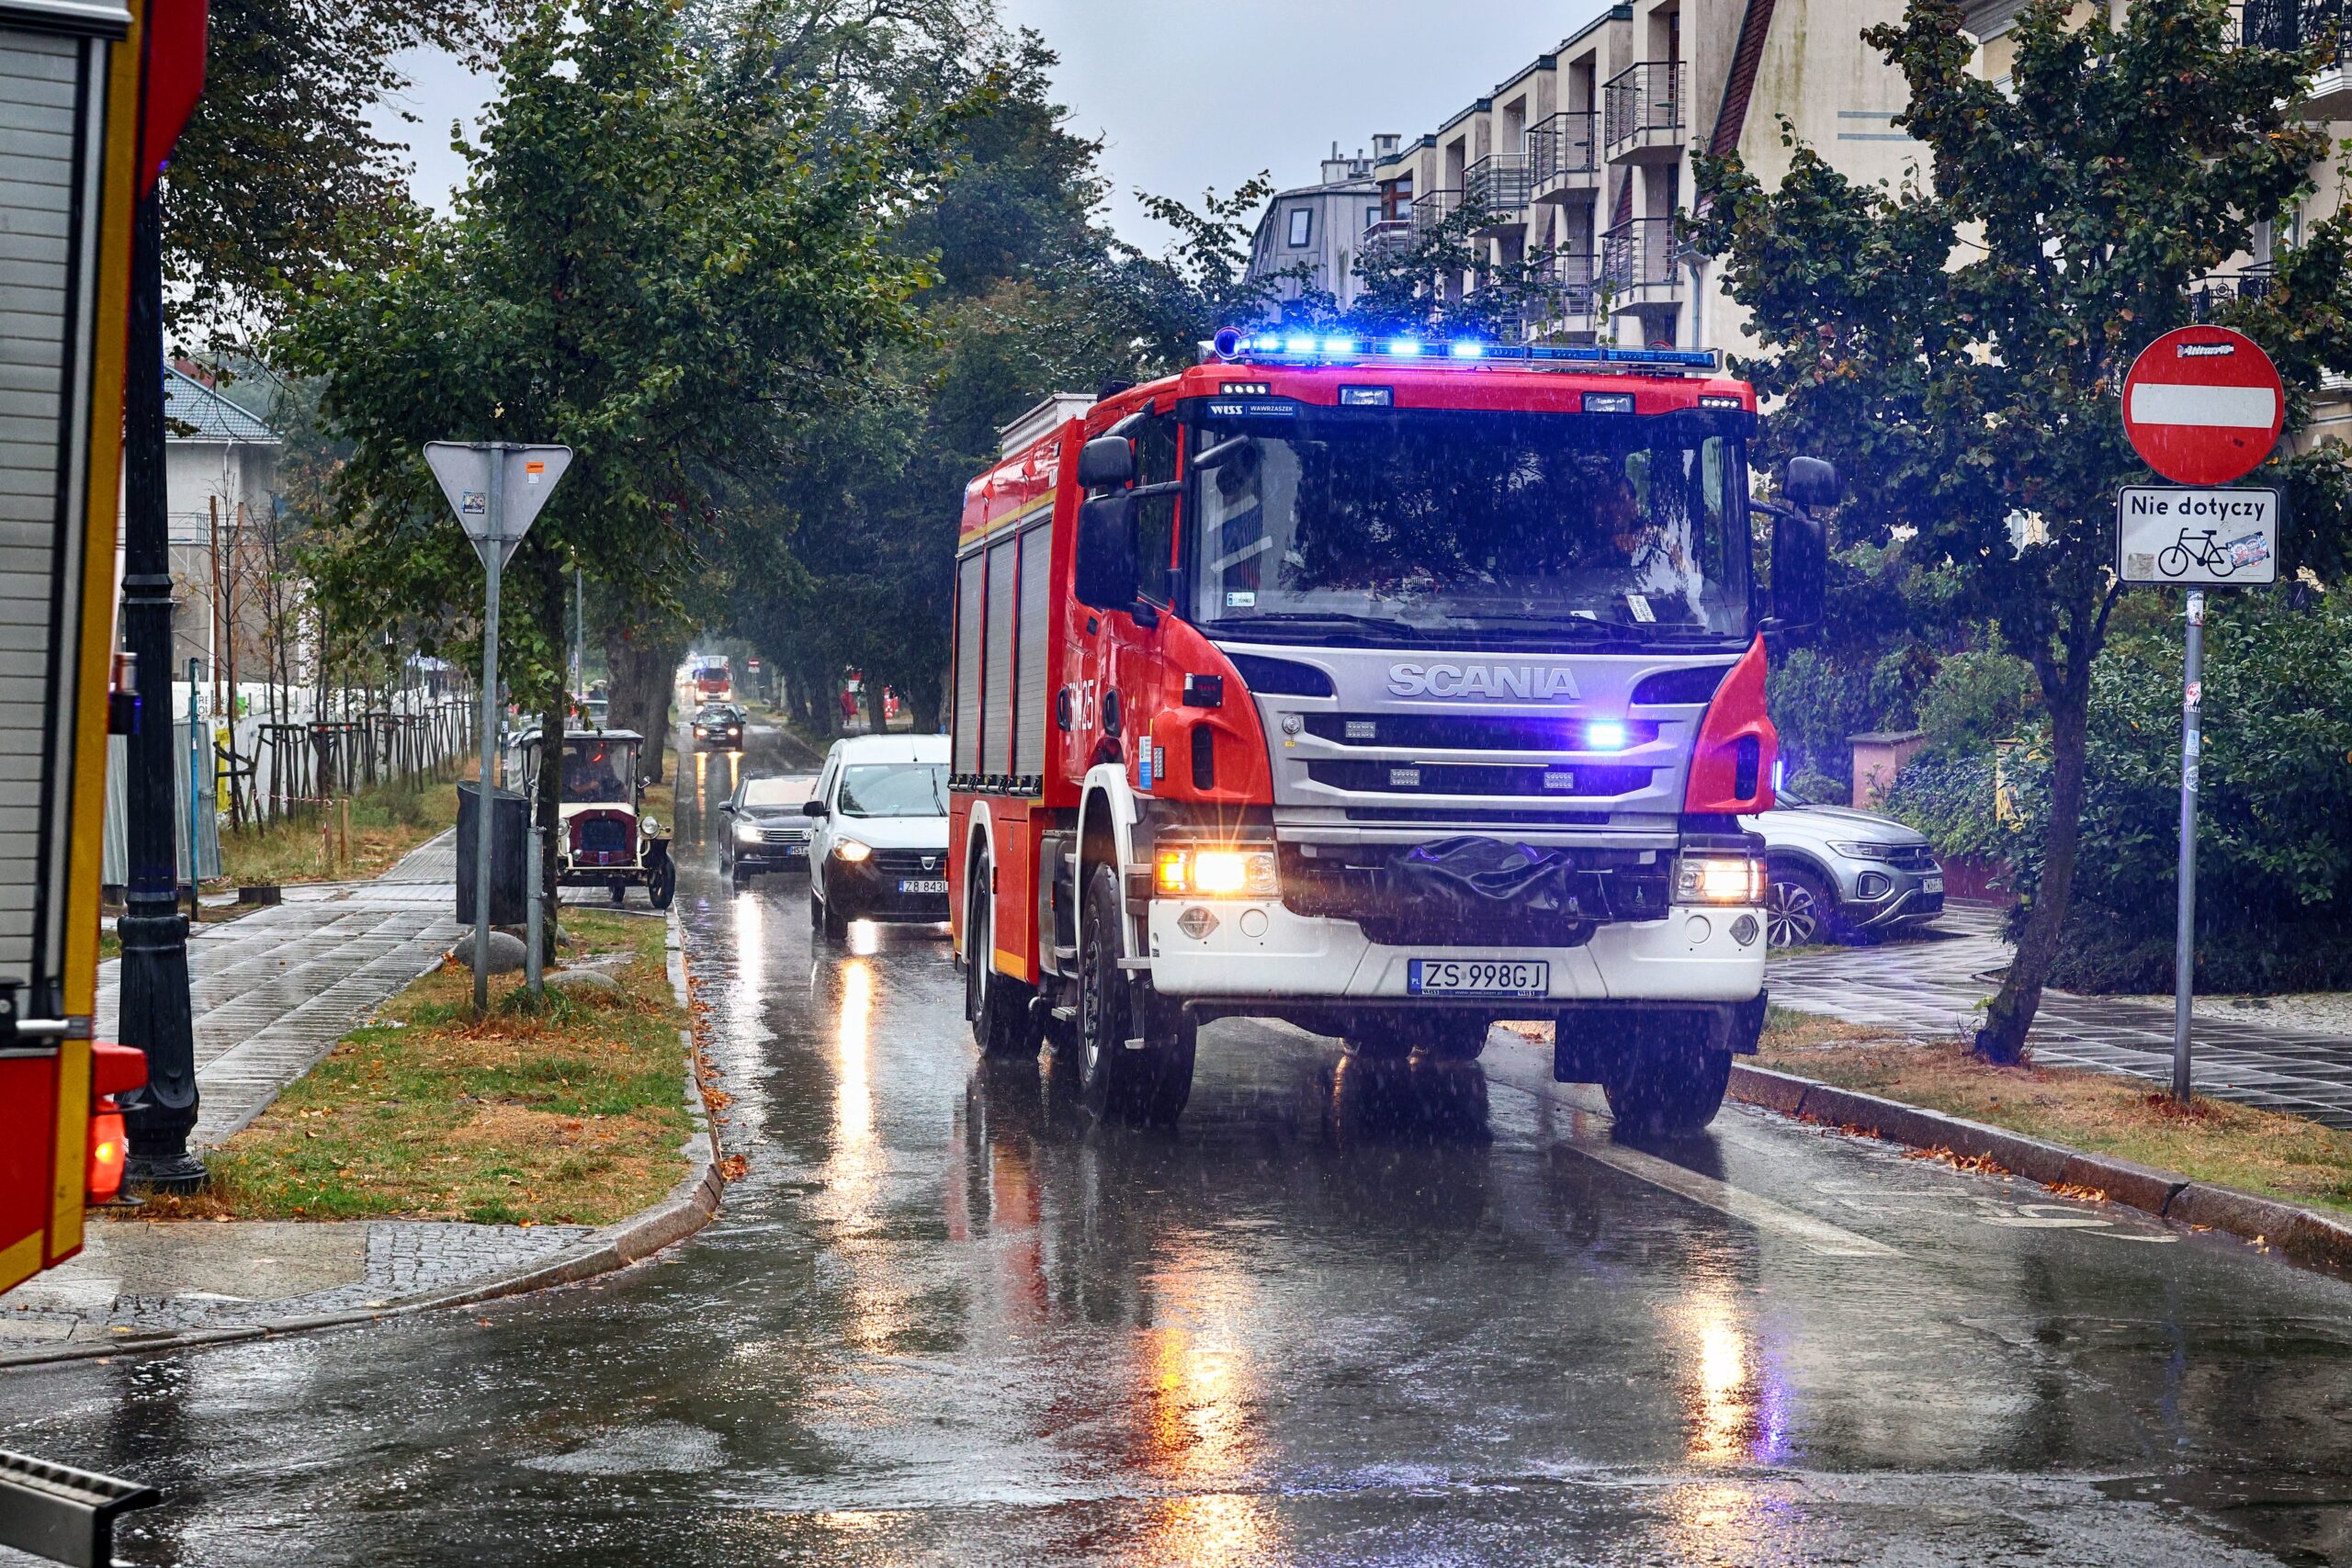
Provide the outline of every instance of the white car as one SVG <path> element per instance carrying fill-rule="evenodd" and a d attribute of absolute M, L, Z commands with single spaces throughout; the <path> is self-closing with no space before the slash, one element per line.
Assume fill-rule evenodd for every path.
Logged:
<path fill-rule="evenodd" d="M 885 735 L 851 737 L 836 742 L 827 755 L 815 793 L 802 809 L 814 821 L 808 847 L 811 919 L 828 937 L 839 940 L 854 919 L 941 923 L 948 919 L 947 879 L 949 738 Z"/>

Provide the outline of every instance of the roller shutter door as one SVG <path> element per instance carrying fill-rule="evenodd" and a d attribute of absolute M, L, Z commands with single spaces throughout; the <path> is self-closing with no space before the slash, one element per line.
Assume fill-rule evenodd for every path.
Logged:
<path fill-rule="evenodd" d="M 1047 733 L 1051 723 L 1046 684 L 1050 623 L 1048 595 L 1052 528 L 1048 521 L 1020 535 L 1020 559 L 1017 697 L 1012 773 L 1024 778 L 1040 778 L 1044 773 Z"/>
<path fill-rule="evenodd" d="M 988 556 L 987 578 L 988 615 L 984 677 L 985 706 L 988 717 L 981 752 L 981 773 L 999 776 L 1012 772 L 1013 635 L 1016 627 L 1015 575 L 1018 557 L 1016 539 L 1005 538 L 992 546 Z"/>
<path fill-rule="evenodd" d="M 72 264 L 75 204 L 78 83 L 84 46 L 75 39 L 0 28 L 0 980 L 36 981 L 34 909 L 43 863 L 44 776 L 53 750 L 48 707 L 59 630 L 59 555 L 67 442 L 69 346 L 74 336 Z"/>
<path fill-rule="evenodd" d="M 952 773 L 966 776 L 978 772 L 981 686 L 980 669 L 984 625 L 982 602 L 983 558 L 978 551 L 958 562 L 957 581 L 955 713 Z"/>

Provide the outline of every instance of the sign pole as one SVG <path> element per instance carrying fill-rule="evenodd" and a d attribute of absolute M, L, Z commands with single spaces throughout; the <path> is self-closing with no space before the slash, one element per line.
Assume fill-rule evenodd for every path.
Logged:
<path fill-rule="evenodd" d="M 482 699 L 482 728 L 478 802 L 473 959 L 473 1000 L 476 1018 L 485 1017 L 488 1009 L 489 941 L 493 867 L 492 842 L 494 835 L 493 768 L 499 727 L 498 672 L 500 589 L 504 541 L 503 445 L 492 445 L 487 471 L 489 547 L 485 552 L 486 591 Z"/>
<path fill-rule="evenodd" d="M 2191 1006 L 2194 985 L 2196 831 L 2201 746 L 2201 671 L 2206 595 L 2200 589 L 2188 593 L 2177 891 L 2173 1091 L 2175 1100 L 2186 1106 L 2191 1099 Z"/>

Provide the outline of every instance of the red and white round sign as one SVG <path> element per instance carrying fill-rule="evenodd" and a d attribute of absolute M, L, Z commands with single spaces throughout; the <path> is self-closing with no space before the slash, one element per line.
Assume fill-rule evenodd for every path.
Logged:
<path fill-rule="evenodd" d="M 2151 344 L 2135 360 L 2122 389 L 2125 434 L 2143 459 L 2160 475 L 2184 485 L 2226 485 L 2243 477 L 2268 457 L 2284 423 L 2283 382 L 2266 353 L 2252 339 L 2232 329 L 2192 325 L 2168 332 Z"/>

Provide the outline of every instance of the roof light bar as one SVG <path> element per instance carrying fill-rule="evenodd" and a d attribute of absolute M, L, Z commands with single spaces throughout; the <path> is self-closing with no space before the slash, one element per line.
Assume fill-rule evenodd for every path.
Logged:
<path fill-rule="evenodd" d="M 1716 350 L 1579 344 L 1510 344 L 1469 338 L 1433 340 L 1399 335 L 1366 344 L 1350 334 L 1314 335 L 1300 332 L 1247 333 L 1227 328 L 1216 336 L 1213 351 L 1218 359 L 1300 364 L 1407 360 L 1432 357 L 1499 366 L 1637 367 L 1718 370 L 1722 362 Z"/>

